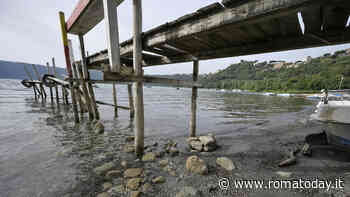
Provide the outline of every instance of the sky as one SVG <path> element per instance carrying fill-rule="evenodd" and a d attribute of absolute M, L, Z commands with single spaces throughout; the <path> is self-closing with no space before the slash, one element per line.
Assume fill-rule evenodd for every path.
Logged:
<path fill-rule="evenodd" d="M 45 65 L 47 62 L 51 62 L 51 58 L 55 57 L 57 66 L 61 67 L 65 67 L 65 62 L 58 15 L 58 11 L 64 11 L 67 20 L 78 2 L 77 0 L 1 0 L 0 11 L 0 59 L 3 60 Z M 218 1 L 212 0 L 178 0 L 176 1 L 152 0 L 143 1 L 143 31 L 176 19 L 186 14 L 191 13 L 202 7 Z M 204 61 L 200 61 L 200 65 L 199 70 L 201 74 L 211 72 L 215 72 L 219 69 L 223 69 L 233 63 L 236 63 L 242 60 L 256 60 L 260 61 L 281 60 L 289 61 L 305 60 L 307 56 L 316 57 L 339 50 L 350 48 L 350 44 L 333 46 L 274 53 L 226 58 Z M 132 34 L 132 0 L 126 0 L 118 7 L 119 33 L 121 42 L 130 38 Z M 107 45 L 106 42 L 105 27 L 104 20 L 84 37 L 86 50 L 91 54 L 105 49 Z M 144 69 L 146 74 L 165 74 L 188 73 L 192 73 L 192 62 L 186 63 L 158 66 Z M 74 51 L 75 60 L 80 59 L 79 44 L 77 36 L 73 35 L 69 35 L 69 39 L 72 39 Z"/>

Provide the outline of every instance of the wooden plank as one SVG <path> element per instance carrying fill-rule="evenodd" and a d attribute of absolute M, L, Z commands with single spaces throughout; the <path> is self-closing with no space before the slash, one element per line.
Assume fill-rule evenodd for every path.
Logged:
<path fill-rule="evenodd" d="M 153 83 L 164 84 L 179 87 L 202 87 L 202 85 L 201 84 L 197 82 L 180 80 L 163 78 L 149 76 L 145 76 L 125 75 L 121 75 L 116 73 L 104 72 L 104 77 L 103 81 L 106 82 L 136 82 Z M 100 83 L 99 82 L 98 80 L 92 80 L 92 82 L 96 83 Z"/>
<path fill-rule="evenodd" d="M 87 102 L 88 106 L 87 106 L 89 114 L 89 119 L 90 121 L 97 117 L 100 117 L 98 116 L 98 112 L 97 105 L 93 103 L 96 101 L 93 99 L 94 97 L 93 93 L 94 95 L 92 84 L 89 82 L 86 81 L 89 79 L 89 73 L 86 64 L 85 47 L 84 43 L 84 39 L 82 35 L 79 35 L 79 38 L 80 48 L 82 60 L 80 66 L 78 63 L 78 68 L 79 76 L 81 81 L 83 92 L 85 99 Z"/>
<path fill-rule="evenodd" d="M 307 8 L 302 10 L 301 15 L 302 15 L 305 26 L 305 33 L 309 33 L 320 32 L 321 30 L 322 24 L 322 20 L 321 5 L 312 5 L 314 6 L 310 6 Z"/>
<path fill-rule="evenodd" d="M 70 33 L 78 35 L 83 35 L 90 31 L 93 28 L 103 20 L 104 16 L 104 11 L 103 4 L 102 0 L 80 0 L 69 18 L 67 22 L 67 27 L 68 33 Z M 112 2 L 117 6 L 123 2 L 123 0 L 108 0 Z"/>
<path fill-rule="evenodd" d="M 120 60 L 119 36 L 118 23 L 118 19 L 117 10 L 116 8 L 118 4 L 114 3 L 116 2 L 112 0 L 103 0 L 104 12 L 105 23 L 107 42 L 108 55 L 109 59 L 110 68 L 112 72 L 120 72 L 121 63 Z"/>
<path fill-rule="evenodd" d="M 326 6 L 322 6 L 323 26 L 323 31 L 342 30 L 344 30 L 349 16 L 347 12 L 344 11 L 341 7 L 333 5 L 324 5 Z"/>
<path fill-rule="evenodd" d="M 193 87 L 192 90 L 191 110 L 190 128 L 190 137 L 195 137 L 196 135 L 196 124 L 197 120 L 196 119 L 197 103 L 197 99 L 198 91 L 197 87 Z M 198 73 L 199 61 L 194 61 L 193 64 L 193 80 L 195 83 L 198 79 Z"/>

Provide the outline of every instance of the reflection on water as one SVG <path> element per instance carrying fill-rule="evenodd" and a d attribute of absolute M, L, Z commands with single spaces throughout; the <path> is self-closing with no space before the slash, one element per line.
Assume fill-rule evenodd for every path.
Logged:
<path fill-rule="evenodd" d="M 116 165 L 120 164 L 121 155 L 120 151 L 125 143 L 124 138 L 133 134 L 133 124 L 129 119 L 129 111 L 119 110 L 119 118 L 114 120 L 114 110 L 107 106 L 99 106 L 101 117 L 105 126 L 105 133 L 97 136 L 91 129 L 91 125 L 85 121 L 79 125 L 73 125 L 71 109 L 62 105 L 58 108 L 50 103 L 49 97 L 46 103 L 38 103 L 33 100 L 32 90 L 25 90 L 18 86 L 16 90 L 0 89 L 0 190 L 1 196 L 15 197 L 34 196 L 63 196 L 69 192 L 72 196 L 94 196 L 96 192 L 100 190 L 102 180 L 93 173 L 93 169 L 102 163 L 113 161 Z M 198 104 L 198 134 L 204 134 L 209 132 L 236 134 L 241 127 L 260 126 L 267 126 L 277 120 L 285 119 L 289 120 L 293 113 L 303 109 L 311 104 L 303 99 L 256 95 L 231 94 L 207 90 L 200 90 Z M 146 139 L 157 137 L 186 136 L 188 132 L 190 111 L 191 89 L 182 89 L 158 87 L 144 88 L 145 106 L 145 131 Z M 97 100 L 112 103 L 112 94 L 111 87 L 106 85 L 96 89 Z M 118 105 L 128 106 L 127 87 L 118 85 Z M 123 180 L 113 179 L 115 186 Z"/>

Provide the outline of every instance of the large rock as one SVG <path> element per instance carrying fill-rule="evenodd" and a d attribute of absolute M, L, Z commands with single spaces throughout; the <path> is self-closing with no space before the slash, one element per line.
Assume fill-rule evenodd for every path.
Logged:
<path fill-rule="evenodd" d="M 235 169 L 235 165 L 233 163 L 229 158 L 225 157 L 219 157 L 219 159 L 218 157 L 216 161 L 217 165 L 218 165 L 228 171 L 231 171 Z"/>
<path fill-rule="evenodd" d="M 203 175 L 208 174 L 208 168 L 204 161 L 197 156 L 192 156 L 188 158 L 186 162 L 186 169 L 190 172 Z"/>
<path fill-rule="evenodd" d="M 150 152 L 148 153 L 147 153 L 142 157 L 142 161 L 146 162 L 150 161 L 154 161 L 156 159 L 156 155 L 154 153 Z"/>
<path fill-rule="evenodd" d="M 131 190 L 135 190 L 134 191 L 136 190 L 141 186 L 142 180 L 141 178 L 131 178 L 133 179 L 129 179 L 127 182 L 127 183 L 126 187 Z"/>
<path fill-rule="evenodd" d="M 185 187 L 183 188 L 177 193 L 175 197 L 200 197 L 201 195 L 199 191 L 192 187 Z"/>
<path fill-rule="evenodd" d="M 94 169 L 94 171 L 97 175 L 101 175 L 105 173 L 113 168 L 115 167 L 113 166 L 115 166 L 113 162 L 108 162 L 110 163 L 106 163 L 101 166 L 98 167 Z"/>
<path fill-rule="evenodd" d="M 201 152 L 206 151 L 204 152 L 209 152 L 215 150 L 217 147 L 216 141 L 215 137 L 211 134 L 207 135 L 209 136 L 192 137 L 188 138 L 188 143 L 191 149 L 194 150 Z"/>
<path fill-rule="evenodd" d="M 131 169 L 127 169 L 124 173 L 124 177 L 128 178 L 132 178 L 141 176 L 141 175 L 143 171 L 143 169 L 141 168 L 129 168 Z"/>

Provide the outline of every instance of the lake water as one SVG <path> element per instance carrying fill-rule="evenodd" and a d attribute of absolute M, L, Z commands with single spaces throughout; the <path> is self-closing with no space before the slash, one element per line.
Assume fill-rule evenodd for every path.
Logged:
<path fill-rule="evenodd" d="M 88 195 L 93 193 L 94 182 L 90 171 L 95 165 L 94 160 L 108 160 L 108 156 L 100 158 L 101 153 L 107 155 L 108 151 L 117 152 L 119 135 L 133 135 L 133 124 L 129 117 L 129 111 L 119 110 L 119 118 L 114 119 L 114 108 L 107 106 L 100 106 L 99 110 L 107 132 L 101 137 L 83 134 L 89 130 L 88 126 L 83 124 L 78 127 L 73 124 L 71 109 L 61 105 L 59 111 L 49 98 L 45 104 L 34 101 L 32 89 L 24 89 L 17 80 L 1 80 L 0 93 L 0 197 L 63 196 L 67 193 L 72 193 L 72 196 Z M 296 113 L 311 107 L 313 103 L 302 98 L 295 98 L 231 93 L 200 89 L 198 103 L 198 124 L 197 134 L 213 133 L 217 135 L 238 135 L 243 128 L 266 127 L 275 126 L 279 124 L 294 124 L 298 121 L 307 118 L 309 114 L 297 118 Z M 172 138 L 188 136 L 189 125 L 191 94 L 191 89 L 183 88 L 154 87 L 150 88 L 144 87 L 145 133 L 146 139 L 159 138 Z M 112 103 L 112 90 L 110 85 L 100 85 L 95 90 L 97 100 Z M 128 106 L 128 98 L 126 85 L 117 85 L 118 105 Z"/>

